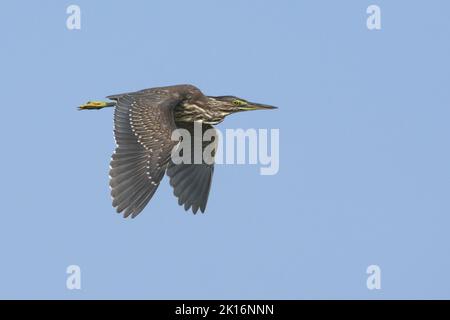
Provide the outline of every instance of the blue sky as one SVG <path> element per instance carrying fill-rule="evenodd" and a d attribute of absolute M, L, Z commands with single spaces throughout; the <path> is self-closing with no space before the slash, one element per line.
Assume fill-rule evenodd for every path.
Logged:
<path fill-rule="evenodd" d="M 166 1 L 48 1 L 5 1 L 0 12 L 2 108 L 1 138 L 2 198 L 0 233 L 0 298 L 60 298 L 191 299 L 418 298 L 450 298 L 450 233 L 450 166 L 449 135 L 450 26 L 448 1 Z M 108 184 L 109 158 L 114 147 L 111 109 L 88 113 L 75 111 L 79 104 L 111 94 L 180 83 L 192 83 L 209 95 L 234 95 L 280 107 L 274 112 L 253 112 L 230 116 L 218 128 L 280 128 L 280 170 L 276 176 L 260 176 L 258 165 L 217 165 L 206 214 L 193 216 L 179 207 L 166 178 L 145 211 L 135 220 L 126 220 L 112 210 Z M 366 8 L 373 3 L 381 6 L 382 30 L 370 32 L 366 26 Z M 66 267 L 73 264 L 81 266 L 82 290 L 66 290 Z M 71 3 L 81 6 L 81 30 L 66 29 L 66 9 Z M 381 290 L 366 289 L 366 268 L 373 263 L 381 267 Z"/>

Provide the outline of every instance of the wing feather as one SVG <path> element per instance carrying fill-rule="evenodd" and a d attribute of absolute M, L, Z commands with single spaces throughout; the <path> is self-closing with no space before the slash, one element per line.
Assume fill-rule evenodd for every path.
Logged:
<path fill-rule="evenodd" d="M 205 211 L 211 185 L 214 169 L 214 165 L 203 162 L 202 164 L 196 164 L 191 161 L 191 164 L 176 164 L 170 161 L 167 170 L 167 174 L 170 178 L 170 183 L 174 190 L 174 194 L 178 199 L 179 205 L 184 205 L 186 212 L 191 207 L 194 214 L 200 209 L 201 213 Z M 186 129 L 190 132 L 192 140 L 191 145 L 192 149 L 191 152 L 192 158 L 194 154 L 194 139 L 202 139 L 204 131 L 211 129 L 214 130 L 212 126 L 204 124 L 202 125 L 202 137 L 195 137 L 194 132 L 194 124 L 177 123 L 177 126 Z M 202 152 L 209 143 L 201 142 L 203 147 Z M 218 139 L 216 135 L 214 139 Z"/>
<path fill-rule="evenodd" d="M 111 195 L 113 199 L 113 205 L 119 213 L 123 212 L 124 217 L 136 217 L 144 208 L 156 191 L 165 172 L 172 148 L 177 144 L 171 140 L 172 131 L 176 128 L 173 118 L 173 109 L 179 102 L 180 97 L 172 95 L 168 92 L 148 91 L 144 93 L 139 93 L 110 96 L 109 98 L 117 101 L 114 119 L 114 133 L 117 146 L 110 163 L 110 179 Z"/>

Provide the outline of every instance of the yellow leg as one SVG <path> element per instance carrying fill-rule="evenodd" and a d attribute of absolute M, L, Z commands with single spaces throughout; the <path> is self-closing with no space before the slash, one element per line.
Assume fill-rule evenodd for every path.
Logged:
<path fill-rule="evenodd" d="M 107 107 L 111 107 L 115 105 L 116 104 L 112 102 L 94 101 L 90 101 L 78 107 L 79 110 L 98 110 Z"/>

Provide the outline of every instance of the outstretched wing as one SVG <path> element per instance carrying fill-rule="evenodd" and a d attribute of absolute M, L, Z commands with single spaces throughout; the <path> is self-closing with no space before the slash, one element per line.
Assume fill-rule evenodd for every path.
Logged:
<path fill-rule="evenodd" d="M 139 93 L 127 94 L 107 97 L 117 101 L 114 118 L 114 132 L 117 145 L 110 164 L 110 179 L 111 195 L 113 199 L 113 205 L 118 213 L 123 212 L 125 217 L 136 217 L 151 199 L 164 175 L 172 148 L 178 143 L 171 140 L 172 131 L 176 128 L 173 115 L 173 109 L 179 103 L 180 97 L 163 91 L 154 91 L 156 92 L 143 94 Z"/>
<path fill-rule="evenodd" d="M 207 203 L 214 170 L 214 157 L 217 144 L 217 137 L 215 129 L 211 125 L 196 123 L 177 123 L 177 127 L 189 130 L 191 139 L 191 155 L 190 164 L 183 163 L 179 164 L 175 164 L 171 159 L 167 169 L 167 174 L 170 178 L 170 183 L 174 190 L 174 194 L 178 199 L 179 205 L 184 205 L 186 212 L 191 207 L 194 214 L 199 210 L 204 213 Z M 194 164 L 194 147 L 196 142 L 201 147 L 202 157 L 202 163 Z M 202 140 L 205 130 L 214 130 L 212 136 L 212 142 Z M 211 155 L 213 159 L 207 159 L 203 158 L 203 151 L 209 146 L 213 146 L 206 153 Z M 201 126 L 200 134 L 195 135 L 194 125 Z"/>

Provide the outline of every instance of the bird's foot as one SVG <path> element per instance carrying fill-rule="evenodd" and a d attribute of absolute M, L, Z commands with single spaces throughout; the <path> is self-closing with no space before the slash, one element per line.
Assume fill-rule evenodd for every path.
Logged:
<path fill-rule="evenodd" d="M 114 103 L 99 101 L 90 101 L 78 107 L 79 110 L 98 110 L 107 107 L 113 106 L 114 104 Z"/>

